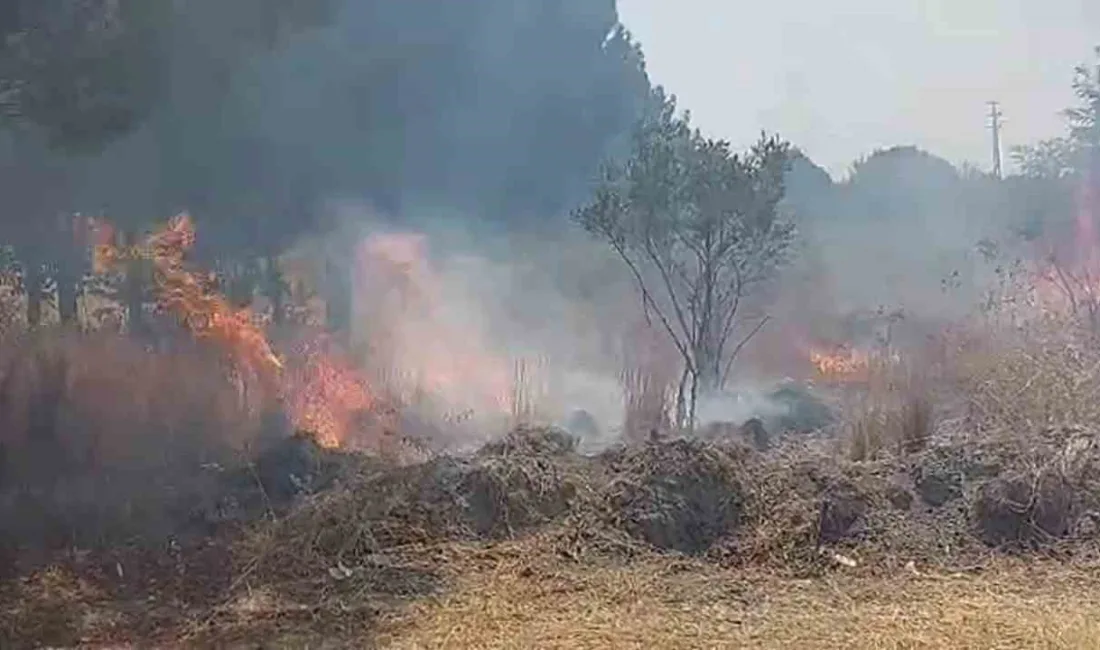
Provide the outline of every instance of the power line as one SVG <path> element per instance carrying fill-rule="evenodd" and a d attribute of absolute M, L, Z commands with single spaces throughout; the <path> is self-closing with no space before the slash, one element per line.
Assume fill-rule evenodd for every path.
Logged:
<path fill-rule="evenodd" d="M 992 131 L 992 140 L 993 174 L 998 179 L 1002 179 L 1003 175 L 1001 142 L 1001 130 L 1003 113 L 1001 112 L 999 102 L 991 100 L 988 104 L 990 108 L 990 127 Z"/>

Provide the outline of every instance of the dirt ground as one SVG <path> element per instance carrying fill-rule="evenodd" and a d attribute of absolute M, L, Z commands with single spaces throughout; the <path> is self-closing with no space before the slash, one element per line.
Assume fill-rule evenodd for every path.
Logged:
<path fill-rule="evenodd" d="M 625 565 L 599 567 L 545 563 L 519 549 L 492 568 L 476 568 L 456 577 L 454 588 L 444 595 L 420 601 L 383 619 L 374 641 L 384 648 L 644 648 L 879 649 L 1096 649 L 1100 635 L 1100 572 L 1097 568 L 1040 561 L 997 560 L 979 570 L 924 574 L 915 566 L 895 575 L 869 575 L 859 569 L 812 579 L 782 578 L 755 571 L 727 570 L 703 563 L 657 559 Z"/>
<path fill-rule="evenodd" d="M 1098 447 L 1051 442 L 1054 461 L 1027 475 L 1013 469 L 1014 455 L 999 451 L 997 468 L 986 467 L 978 448 L 936 447 L 902 462 L 839 464 L 826 458 L 759 457 L 745 448 L 682 440 L 657 441 L 582 459 L 554 432 L 532 431 L 508 436 L 467 458 L 440 457 L 419 465 L 389 467 L 345 457 L 339 481 L 292 501 L 288 509 L 225 528 L 222 535 L 176 544 L 121 546 L 44 557 L 0 581 L 0 648 L 231 648 L 240 650 L 318 648 L 796 648 L 1075 649 L 1100 648 L 1100 547 L 1095 524 Z M 271 466 L 323 479 L 328 465 L 307 453 Z M 256 470 L 268 496 L 281 482 L 263 480 L 265 463 Z M 314 449 L 294 441 L 288 452 Z"/>
<path fill-rule="evenodd" d="M 912 565 L 892 575 L 858 566 L 807 579 L 785 577 L 755 569 L 726 569 L 707 562 L 658 556 L 625 563 L 579 563 L 553 556 L 539 542 L 509 542 L 500 544 L 458 546 L 438 552 L 447 558 L 446 587 L 432 596 L 415 598 L 384 610 L 360 630 L 302 633 L 287 625 L 260 638 L 251 635 L 220 647 L 281 649 L 302 648 L 450 648 L 473 649 L 520 648 L 638 648 L 847 649 L 1063 649 L 1096 649 L 1100 631 L 1100 564 L 1000 557 L 955 571 L 926 571 Z M 209 647 L 207 641 L 185 646 Z"/>

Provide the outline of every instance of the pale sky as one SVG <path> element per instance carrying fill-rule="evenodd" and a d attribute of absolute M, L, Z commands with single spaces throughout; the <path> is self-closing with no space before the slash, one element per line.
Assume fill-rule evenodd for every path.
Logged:
<path fill-rule="evenodd" d="M 617 0 L 621 19 L 643 45 L 652 79 L 678 96 L 681 106 L 691 110 L 697 127 L 742 146 L 750 144 L 763 129 L 780 133 L 835 175 L 842 174 L 854 159 L 879 147 L 912 143 L 955 162 L 972 161 L 988 169 L 992 157 L 986 102 L 1000 100 L 1005 118 L 1005 147 L 1059 134 L 1063 124 L 1058 112 L 1072 103 L 1071 84 L 1074 65 L 1092 60 L 1092 48 L 1100 43 L 1100 0 L 771 0 L 749 3 L 727 0 Z"/>

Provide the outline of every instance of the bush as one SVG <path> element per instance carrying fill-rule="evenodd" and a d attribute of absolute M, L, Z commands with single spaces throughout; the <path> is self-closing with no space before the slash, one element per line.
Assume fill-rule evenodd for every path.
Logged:
<path fill-rule="evenodd" d="M 607 506 L 623 530 L 657 548 L 692 554 L 702 553 L 737 529 L 741 522 L 745 499 L 740 473 L 741 461 L 725 449 L 708 443 L 683 439 L 618 450 L 604 459 L 612 478 L 606 490 Z"/>

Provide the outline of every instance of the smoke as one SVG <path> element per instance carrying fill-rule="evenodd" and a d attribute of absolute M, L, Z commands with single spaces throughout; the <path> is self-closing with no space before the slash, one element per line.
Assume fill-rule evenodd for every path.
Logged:
<path fill-rule="evenodd" d="M 325 202 L 339 196 L 375 205 L 391 216 L 404 218 L 429 205 L 503 225 L 528 224 L 563 214 L 584 197 L 587 185 L 602 160 L 621 148 L 651 88 L 638 50 L 618 24 L 614 2 L 481 0 L 462 4 L 442 1 L 329 0 L 317 15 L 279 29 L 270 47 L 254 46 L 266 17 L 248 13 L 273 10 L 268 3 L 246 3 L 227 14 L 219 2 L 174 3 L 172 11 L 151 14 L 150 35 L 163 68 L 155 80 L 134 77 L 129 84 L 155 84 L 157 101 L 142 122 L 97 150 L 77 155 L 50 149 L 42 133 L 33 129 L 0 134 L 0 166 L 14 171 L 0 180 L 8 217 L 0 220 L 5 241 L 50 247 L 50 225 L 57 213 L 102 214 L 126 229 L 143 227 L 185 209 L 194 215 L 203 234 L 200 253 L 217 258 L 269 253 L 332 225 L 317 221 Z M 246 31 L 248 46 L 234 29 Z"/>
<path fill-rule="evenodd" d="M 604 246 L 564 221 L 537 231 L 496 229 L 474 219 L 458 219 L 421 214 L 395 219 L 357 203 L 345 202 L 333 207 L 342 225 L 340 237 L 355 240 L 354 304 L 351 335 L 361 363 L 387 391 L 401 396 L 401 402 L 442 415 L 454 426 L 450 435 L 467 437 L 469 442 L 494 435 L 521 421 L 566 425 L 579 410 L 588 413 L 598 425 L 600 437 L 615 436 L 622 425 L 624 399 L 620 376 L 624 365 L 623 340 L 640 317 L 638 301 L 627 274 Z"/>
<path fill-rule="evenodd" d="M 697 409 L 697 415 L 700 423 L 725 422 L 742 423 L 755 417 L 766 421 L 790 414 L 790 407 L 774 399 L 766 385 L 758 382 L 729 386 L 725 394 L 708 396 L 700 399 Z"/>
<path fill-rule="evenodd" d="M 619 323 L 633 319 L 634 295 L 602 248 L 568 226 L 564 214 L 584 197 L 590 179 L 606 156 L 620 153 L 651 89 L 639 51 L 619 25 L 614 1 L 481 0 L 469 3 L 332 0 L 324 13 L 280 32 L 267 48 L 237 43 L 233 25 L 257 26 L 251 2 L 226 14 L 214 3 L 178 3 L 156 36 L 164 74 L 158 81 L 158 101 L 141 124 L 98 149 L 78 155 L 53 150 L 32 130 L 2 135 L 0 165 L 19 172 L 0 181 L 5 197 L 4 239 L 16 243 L 23 261 L 49 262 L 65 252 L 56 242 L 55 215 L 78 212 L 105 216 L 126 232 L 140 231 L 183 209 L 194 216 L 199 236 L 196 255 L 206 268 L 269 257 L 306 240 L 319 239 L 324 261 L 351 279 L 356 298 L 351 326 L 365 363 L 406 395 L 426 386 L 447 413 L 471 409 L 481 414 L 514 410 L 516 376 L 529 377 L 547 419 L 558 421 L 577 408 L 589 410 L 610 427 L 621 415 L 616 344 Z M 415 298 L 394 304 L 388 268 L 406 266 Z"/>
<path fill-rule="evenodd" d="M 349 325 L 363 363 L 405 397 L 427 392 L 450 417 L 472 409 L 492 427 L 537 403 L 547 421 L 566 421 L 575 410 L 588 411 L 607 430 L 622 425 L 624 400 L 620 377 L 631 356 L 623 346 L 640 319 L 636 290 L 612 253 L 568 225 L 563 215 L 583 197 L 599 162 L 622 151 L 652 89 L 639 51 L 619 27 L 615 2 L 480 0 L 466 3 L 335 0 L 323 20 L 281 36 L 271 50 L 243 50 L 212 3 L 185 16 L 162 45 L 169 64 L 163 101 L 140 128 L 91 156 L 62 156 L 21 135 L 0 143 L 0 164 L 19 172 L 0 182 L 10 214 L 4 227 L 34 231 L 12 239 L 25 250 L 50 239 L 37 230 L 60 212 L 103 213 L 126 229 L 137 229 L 186 207 L 196 217 L 202 251 L 220 261 L 272 255 L 305 238 L 323 239 L 322 256 L 350 276 L 355 300 Z M 788 201 L 803 236 L 795 263 L 757 306 L 773 317 L 735 366 L 735 390 L 739 395 L 807 370 L 808 347 L 820 338 L 862 341 L 849 316 L 901 309 L 933 323 L 957 317 L 971 307 L 989 275 L 975 246 L 981 238 L 1000 235 L 996 211 L 983 204 L 986 188 L 938 158 L 905 147 L 876 153 L 855 165 L 850 177 L 838 182 L 806 163 Z M 735 419 L 772 408 L 757 397 L 703 406 L 703 418 Z"/>
<path fill-rule="evenodd" d="M 784 340 L 804 346 L 821 339 L 867 344 L 888 339 L 895 344 L 918 341 L 937 326 L 970 314 L 994 278 L 994 268 L 1005 260 L 989 260 L 979 245 L 984 242 L 1004 242 L 1012 236 L 1009 223 L 994 201 L 1000 189 L 983 175 L 962 173 L 946 161 L 911 147 L 901 147 L 877 152 L 855 165 L 847 179 L 825 182 L 813 173 L 824 170 L 801 167 L 798 178 L 792 178 L 788 206 L 797 220 L 801 241 L 794 265 L 788 269 L 773 310 L 777 327 L 769 328 L 772 335 L 778 330 Z"/>

